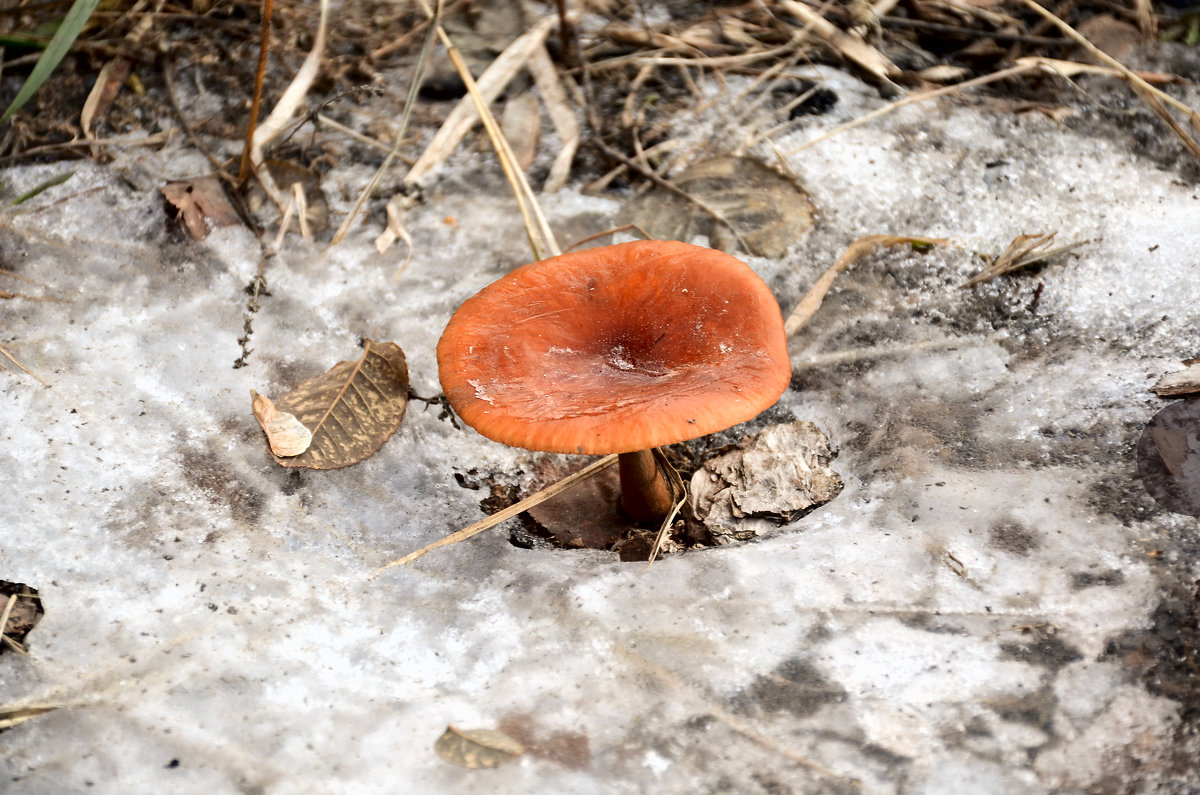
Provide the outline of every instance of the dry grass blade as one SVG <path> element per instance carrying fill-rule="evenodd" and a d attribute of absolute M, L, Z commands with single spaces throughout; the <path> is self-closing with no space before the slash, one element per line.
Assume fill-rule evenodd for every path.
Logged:
<path fill-rule="evenodd" d="M 829 139 L 849 130 L 859 127 L 908 105 L 915 104 L 1018 75 L 1030 73 L 1042 67 L 1039 62 L 1020 62 L 1015 66 L 954 85 L 922 93 L 912 94 L 879 108 L 851 121 L 839 125 L 816 137 L 786 151 L 786 155 L 791 155 Z"/>
<path fill-rule="evenodd" d="M 436 31 L 464 84 L 497 154 L 499 161 L 514 192 L 535 259 L 539 260 L 561 253 L 557 242 L 524 174 L 517 166 L 516 158 L 488 106 L 488 102 L 466 64 L 460 52 L 441 25 L 437 25 Z M 512 60 L 523 65 L 531 52 L 528 42 L 537 41 L 540 46 L 553 24 L 554 18 L 548 17 L 508 47 L 500 58 L 512 51 Z M 431 13 L 425 0 L 420 1 L 427 15 Z M 509 70 L 506 64 L 499 74 Z M 526 42 L 518 49 L 517 42 Z M 495 63 L 488 71 L 496 67 Z"/>
<path fill-rule="evenodd" d="M 547 500 L 608 468 L 617 462 L 618 456 L 614 454 L 599 459 L 578 472 L 506 508 L 487 518 L 460 530 L 379 568 L 371 577 L 377 576 L 384 571 L 393 567 L 406 565 L 416 560 L 436 548 L 457 544 L 491 528 Z"/>
<path fill-rule="evenodd" d="M 831 267 L 826 270 L 788 316 L 785 323 L 785 332 L 789 337 L 800 330 L 816 312 L 822 304 L 824 298 L 839 274 L 852 264 L 880 247 L 887 247 L 904 244 L 925 246 L 934 245 L 946 245 L 949 241 L 943 239 L 886 235 L 869 235 L 854 241 Z"/>
<path fill-rule="evenodd" d="M 561 141 L 561 145 L 543 185 L 543 192 L 550 193 L 560 190 L 569 176 L 571 165 L 580 142 L 581 132 L 574 113 L 568 105 L 567 96 L 551 58 L 544 45 L 533 52 L 526 66 L 533 79 L 553 125 Z"/>
<path fill-rule="evenodd" d="M 879 80 L 890 83 L 892 78 L 899 76 L 901 70 L 878 50 L 860 37 L 841 30 L 807 6 L 795 0 L 780 0 L 779 6 L 802 21 L 805 27 L 832 47 L 840 54 Z"/>
<path fill-rule="evenodd" d="M 392 163 L 398 156 L 424 76 L 425 69 L 428 63 L 443 9 L 443 0 L 438 0 L 435 9 L 429 12 L 431 27 L 423 43 L 406 99 L 405 106 L 393 145 L 384 161 L 376 171 L 371 180 L 358 197 L 354 205 L 332 238 L 329 246 L 335 245 L 343 240 L 365 204 L 374 193 Z"/>
<path fill-rule="evenodd" d="M 39 377 L 33 372 L 26 367 L 4 348 L 0 346 L 0 354 L 6 358 L 28 375 L 36 380 L 44 386 L 49 387 L 49 384 Z"/>
<path fill-rule="evenodd" d="M 553 27 L 554 18 L 547 17 L 508 45 L 505 49 L 474 82 L 484 105 L 490 105 L 525 66 L 537 49 L 541 48 Z M 481 119 L 479 104 L 472 95 L 465 97 L 456 105 L 403 180 L 410 185 L 416 183 L 444 163 L 455 151 L 464 137 Z"/>
<path fill-rule="evenodd" d="M 59 706 L 31 706 L 25 707 L 0 708 L 0 730 L 7 729 L 18 725 L 34 717 L 59 709 Z"/>
<path fill-rule="evenodd" d="M 647 564 L 647 568 L 653 565 L 662 547 L 677 516 L 687 500 L 687 490 L 678 471 L 667 459 L 659 447 L 652 450 L 656 462 L 661 471 L 665 474 L 672 493 L 674 502 L 671 510 L 662 523 L 650 551 Z"/>
<path fill-rule="evenodd" d="M 1044 234 L 1038 233 L 1020 235 L 1012 240 L 1003 252 L 992 261 L 985 269 L 962 284 L 959 288 L 968 288 L 980 283 L 1034 264 L 1044 261 L 1072 250 L 1088 242 L 1084 240 L 1075 242 L 1054 248 L 1048 248 L 1058 232 Z"/>

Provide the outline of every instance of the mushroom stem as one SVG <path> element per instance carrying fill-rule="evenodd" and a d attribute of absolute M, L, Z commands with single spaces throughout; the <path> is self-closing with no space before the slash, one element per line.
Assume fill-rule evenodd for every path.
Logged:
<path fill-rule="evenodd" d="M 640 523 L 658 522 L 667 516 L 673 506 L 673 502 L 668 484 L 655 459 L 652 449 L 619 454 L 618 462 L 621 490 L 621 506 L 629 517 Z"/>

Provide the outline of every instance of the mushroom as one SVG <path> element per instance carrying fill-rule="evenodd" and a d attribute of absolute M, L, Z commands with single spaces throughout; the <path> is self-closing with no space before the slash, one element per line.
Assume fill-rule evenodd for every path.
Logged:
<path fill-rule="evenodd" d="M 622 509 L 636 522 L 660 521 L 672 508 L 670 489 L 653 456 L 653 448 L 703 436 L 751 419 L 774 403 L 788 386 L 791 371 L 780 308 L 766 284 L 743 262 L 722 252 L 678 242 L 649 240 L 614 245 L 565 254 L 518 268 L 465 301 L 449 322 L 437 346 L 439 375 L 447 400 L 463 420 L 487 438 L 513 446 L 556 453 L 619 454 Z"/>

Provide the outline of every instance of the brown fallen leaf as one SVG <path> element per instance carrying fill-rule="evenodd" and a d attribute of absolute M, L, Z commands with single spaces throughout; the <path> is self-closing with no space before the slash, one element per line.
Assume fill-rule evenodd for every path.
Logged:
<path fill-rule="evenodd" d="M 512 761 L 524 753 L 525 747 L 507 734 L 494 730 L 459 730 L 449 725 L 446 730 L 435 743 L 434 750 L 445 761 L 463 767 L 474 769 L 493 768 Z"/>
<path fill-rule="evenodd" d="M 663 188 L 656 188 L 631 206 L 628 220 L 639 225 L 655 238 L 687 241 L 697 234 L 708 234 L 713 247 L 724 248 L 714 238 L 731 229 L 752 255 L 782 257 L 790 246 L 813 226 L 815 211 L 812 201 L 798 182 L 751 158 L 731 156 L 721 156 L 692 165 L 670 182 L 692 200 Z"/>
<path fill-rule="evenodd" d="M 282 466 L 318 469 L 334 469 L 355 464 L 373 455 L 400 426 L 407 406 L 409 383 L 406 361 L 402 350 L 394 343 L 382 343 L 366 340 L 362 356 L 358 360 L 340 362 L 327 372 L 305 381 L 274 403 L 275 411 L 291 414 L 312 433 L 311 445 L 302 453 L 288 457 L 272 453 L 276 462 Z"/>
<path fill-rule="evenodd" d="M 93 140 L 96 136 L 92 126 L 95 121 L 104 118 L 125 81 L 129 77 L 133 63 L 131 59 L 119 56 L 107 62 L 102 68 L 81 110 L 80 126 L 86 137 Z"/>
<path fill-rule="evenodd" d="M 791 522 L 816 507 L 830 501 L 842 491 L 844 481 L 830 466 L 836 454 L 831 451 L 828 440 L 815 424 L 806 421 L 770 426 L 751 437 L 745 438 L 730 450 L 705 462 L 693 475 L 690 484 L 690 496 L 696 517 L 702 521 L 719 544 L 752 538 L 762 532 L 764 524 L 743 521 L 748 518 L 767 519 L 772 525 Z"/>
<path fill-rule="evenodd" d="M 1087 19 L 1077 26 L 1077 30 L 1095 46 L 1113 58 L 1123 58 L 1143 38 L 1137 26 L 1118 19 L 1107 13 L 1100 13 Z M 1080 59 L 1094 63 L 1100 63 L 1099 59 L 1085 52 Z"/>
<path fill-rule="evenodd" d="M 305 452 L 311 444 L 312 432 L 297 419 L 293 414 L 279 411 L 271 400 L 251 389 L 253 414 L 266 434 L 273 455 L 280 457 L 292 457 Z"/>
<path fill-rule="evenodd" d="M 203 240 L 216 227 L 237 225 L 241 220 L 226 198 L 220 182 L 216 177 L 208 176 L 185 181 L 167 183 L 160 190 L 174 212 L 174 217 L 194 240 Z"/>

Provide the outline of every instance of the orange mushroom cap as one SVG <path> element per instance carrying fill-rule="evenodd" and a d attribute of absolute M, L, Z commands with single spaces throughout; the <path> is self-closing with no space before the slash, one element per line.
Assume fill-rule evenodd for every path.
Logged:
<path fill-rule="evenodd" d="M 633 452 L 699 437 L 748 421 L 773 404 L 788 386 L 791 372 L 780 308 L 766 284 L 745 263 L 723 252 L 673 241 L 638 241 L 565 254 L 521 267 L 488 286 L 462 304 L 445 329 L 436 349 L 440 379 L 447 399 L 463 420 L 483 435 L 512 446 L 552 452 L 597 454 Z"/>

